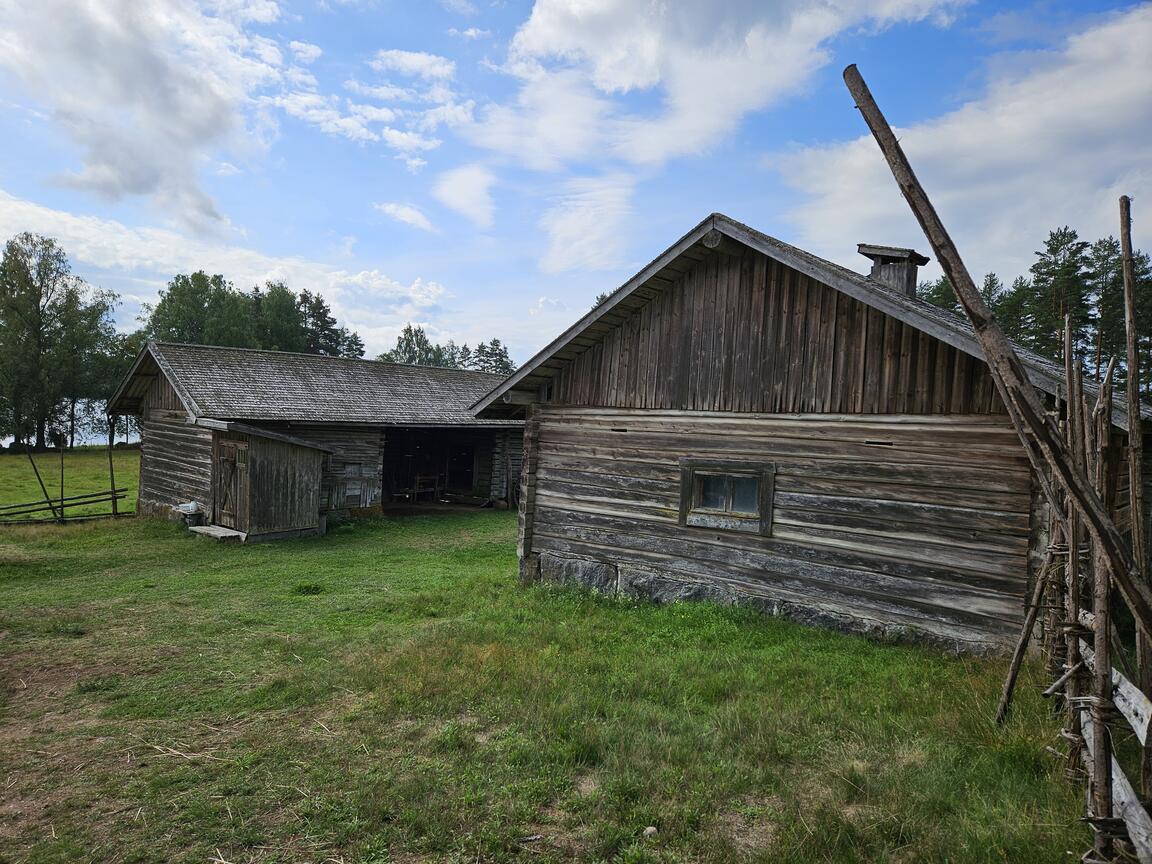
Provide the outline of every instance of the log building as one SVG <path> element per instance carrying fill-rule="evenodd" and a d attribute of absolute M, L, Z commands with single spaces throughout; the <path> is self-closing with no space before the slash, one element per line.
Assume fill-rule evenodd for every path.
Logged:
<path fill-rule="evenodd" d="M 916 298 L 916 270 L 928 260 L 908 249 L 861 244 L 859 251 L 873 262 L 865 277 L 714 213 L 591 311 L 476 405 L 481 418 L 526 418 L 519 546 L 523 578 L 583 582 L 605 591 L 659 600 L 702 598 L 753 604 L 776 614 L 887 636 L 910 636 L 966 651 L 1001 643 L 1018 633 L 1032 564 L 1046 545 L 1043 501 L 968 322 Z M 1064 371 L 1034 354 L 1020 350 L 1028 375 L 1051 398 L 1060 394 Z"/>
<path fill-rule="evenodd" d="M 393 503 L 414 504 L 438 500 L 503 501 L 519 482 L 521 420 L 476 418 L 468 406 L 503 379 L 478 372 L 281 352 L 150 342 L 143 350 L 109 403 L 109 413 L 137 417 L 142 445 L 138 513 L 167 516 L 176 505 L 197 502 L 212 524 L 264 539 L 320 532 L 329 516 L 376 510 Z"/>

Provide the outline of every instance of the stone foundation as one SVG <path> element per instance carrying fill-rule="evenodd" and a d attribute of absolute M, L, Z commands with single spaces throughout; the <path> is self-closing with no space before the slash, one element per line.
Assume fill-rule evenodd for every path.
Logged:
<path fill-rule="evenodd" d="M 661 569 L 599 560 L 549 552 L 525 556 L 520 563 L 521 578 L 524 585 L 540 581 L 591 588 L 602 594 L 661 604 L 690 601 L 706 601 L 723 605 L 751 607 L 767 615 L 785 618 L 802 624 L 859 635 L 887 643 L 927 645 L 958 654 L 1003 653 L 1009 646 L 996 643 L 978 642 L 879 621 L 834 610 L 740 590 L 722 581 L 704 581 Z"/>

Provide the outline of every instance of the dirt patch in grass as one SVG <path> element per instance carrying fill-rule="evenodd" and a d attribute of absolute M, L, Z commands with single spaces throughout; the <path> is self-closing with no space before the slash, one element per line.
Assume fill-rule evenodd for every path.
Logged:
<path fill-rule="evenodd" d="M 779 827 L 763 811 L 757 815 L 751 815 L 745 812 L 723 814 L 717 821 L 717 827 L 719 832 L 741 858 L 747 859 L 759 853 L 772 849 L 779 837 Z"/>
<path fill-rule="evenodd" d="M 580 797 L 588 797 L 596 793 L 600 786 L 600 781 L 593 773 L 586 773 L 578 776 L 573 784 L 576 792 Z"/>

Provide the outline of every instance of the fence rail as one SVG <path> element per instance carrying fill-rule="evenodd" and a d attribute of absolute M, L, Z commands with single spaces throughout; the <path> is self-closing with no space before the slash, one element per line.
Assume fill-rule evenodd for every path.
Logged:
<path fill-rule="evenodd" d="M 63 498 L 41 499 L 37 501 L 0 506 L 0 524 L 28 524 L 40 522 L 54 522 L 130 514 L 119 512 L 114 504 L 127 497 L 128 488 L 114 489 Z M 65 509 L 102 504 L 103 502 L 114 506 L 108 513 L 71 516 L 65 514 Z M 53 516 L 41 518 L 30 518 L 35 514 L 49 512 Z"/>

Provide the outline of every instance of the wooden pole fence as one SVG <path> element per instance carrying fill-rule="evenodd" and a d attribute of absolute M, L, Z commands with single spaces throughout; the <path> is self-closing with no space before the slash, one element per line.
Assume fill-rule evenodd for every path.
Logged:
<path fill-rule="evenodd" d="M 918 221 L 971 324 L 1012 421 L 1027 452 L 1032 453 L 1033 441 L 1062 487 L 1067 490 L 1074 507 L 1081 515 L 1094 542 L 1099 544 L 1111 568 L 1115 582 L 1132 611 L 1139 629 L 1152 636 L 1152 590 L 1140 578 L 1131 552 L 1087 476 L 1073 464 L 1068 448 L 1045 409 L 1021 362 L 980 295 L 960 255 L 908 161 L 896 137 L 856 67 L 851 65 L 844 71 L 844 80 L 884 156 L 900 189 Z"/>

